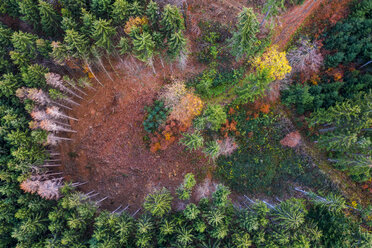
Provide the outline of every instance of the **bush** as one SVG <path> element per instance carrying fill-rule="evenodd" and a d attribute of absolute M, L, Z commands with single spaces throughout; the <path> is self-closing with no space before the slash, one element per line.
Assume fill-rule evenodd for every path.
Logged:
<path fill-rule="evenodd" d="M 223 123 L 225 123 L 227 116 L 222 106 L 218 105 L 214 105 L 210 104 L 205 110 L 202 117 L 205 121 L 205 126 L 210 129 L 214 131 L 218 131 Z"/>
<path fill-rule="evenodd" d="M 145 107 L 145 111 L 147 112 L 147 115 L 143 123 L 144 128 L 148 133 L 152 133 L 158 130 L 159 126 L 164 123 L 167 117 L 169 110 L 169 109 L 164 106 L 164 102 L 162 101 L 155 101 L 153 105 L 149 107 Z"/>

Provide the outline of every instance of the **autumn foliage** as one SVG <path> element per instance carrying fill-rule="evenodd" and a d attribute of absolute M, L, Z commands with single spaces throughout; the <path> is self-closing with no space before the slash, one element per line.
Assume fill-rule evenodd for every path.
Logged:
<path fill-rule="evenodd" d="M 258 71 L 268 70 L 269 76 L 269 77 L 273 80 L 271 81 L 284 79 L 285 75 L 291 72 L 291 67 L 286 57 L 286 52 L 278 52 L 277 47 L 278 46 L 272 46 L 260 57 L 256 57 L 252 62 L 253 65 L 256 69 Z"/>
<path fill-rule="evenodd" d="M 148 24 L 148 20 L 147 17 L 143 16 L 145 17 L 134 17 L 136 18 L 130 17 L 125 26 L 124 30 L 126 34 L 129 34 L 134 30 L 138 28 L 142 31 L 142 26 Z"/>

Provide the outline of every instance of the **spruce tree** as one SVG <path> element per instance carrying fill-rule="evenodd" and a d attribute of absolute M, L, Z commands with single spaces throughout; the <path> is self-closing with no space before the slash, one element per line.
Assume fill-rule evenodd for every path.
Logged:
<path fill-rule="evenodd" d="M 232 53 L 239 59 L 245 56 L 249 57 L 255 55 L 259 42 L 257 35 L 259 31 L 259 23 L 255 14 L 252 8 L 243 8 L 242 12 L 239 13 L 238 18 L 237 31 L 233 33 L 233 38 L 232 36 L 231 43 Z"/>
<path fill-rule="evenodd" d="M 116 32 L 115 28 L 111 26 L 111 21 L 112 20 L 108 21 L 102 19 L 101 19 L 94 21 L 93 26 L 93 33 L 92 31 L 93 38 L 97 47 L 110 51 L 111 50 L 113 45 L 112 42 L 113 36 L 115 36 Z"/>
<path fill-rule="evenodd" d="M 82 13 L 81 17 L 82 25 L 80 29 L 83 34 L 88 37 L 90 37 L 92 34 L 92 30 L 93 24 L 96 19 L 96 17 L 91 13 L 85 9 L 82 9 Z"/>
<path fill-rule="evenodd" d="M 59 30 L 61 18 L 50 3 L 46 2 L 42 0 L 39 0 L 39 10 L 41 21 L 42 28 L 43 32 L 49 36 L 59 36 Z"/>
<path fill-rule="evenodd" d="M 40 21 L 39 10 L 36 1 L 32 0 L 21 0 L 23 1 L 19 1 L 19 11 L 22 16 L 21 17 L 22 20 L 30 24 L 34 27 L 34 29 L 38 30 L 39 25 Z"/>
<path fill-rule="evenodd" d="M 150 34 L 146 32 L 141 33 L 143 34 L 138 34 L 134 36 L 133 43 L 133 50 L 135 54 L 138 59 L 144 62 L 151 62 L 153 58 L 154 54 L 155 43 L 152 38 L 151 34 Z"/>
<path fill-rule="evenodd" d="M 111 13 L 112 13 L 112 9 L 113 5 L 112 4 L 112 0 L 91 0 L 91 9 L 94 14 L 98 17 L 107 19 L 109 18 Z"/>
<path fill-rule="evenodd" d="M 66 30 L 66 33 L 64 38 L 64 42 L 66 46 L 67 51 L 72 57 L 81 59 L 86 60 L 88 55 L 89 48 L 89 44 L 88 40 L 84 34 L 79 34 L 77 31 L 73 30 Z"/>
<path fill-rule="evenodd" d="M 186 48 L 186 39 L 183 34 L 181 30 L 178 31 L 172 34 L 167 42 L 168 48 L 167 53 L 168 51 L 168 55 L 171 59 L 172 60 L 179 58 L 181 56 L 181 52 L 182 54 L 186 54 L 187 53 Z"/>
<path fill-rule="evenodd" d="M 36 57 L 36 41 L 37 37 L 34 35 L 29 33 L 25 33 L 21 31 L 17 32 L 14 32 L 11 39 L 13 46 L 16 51 L 26 55 L 29 59 L 35 59 Z"/>
<path fill-rule="evenodd" d="M 111 15 L 111 19 L 112 19 L 114 24 L 117 25 L 123 25 L 127 20 L 129 16 L 130 6 L 130 4 L 125 0 L 115 0 L 115 3 L 114 1 L 113 6 Z"/>
<path fill-rule="evenodd" d="M 184 30 L 185 29 L 183 16 L 182 15 L 177 7 L 167 4 L 164 8 L 161 19 L 160 23 L 161 25 L 161 30 L 165 35 L 166 37 L 170 38 L 172 34 L 180 30 Z"/>

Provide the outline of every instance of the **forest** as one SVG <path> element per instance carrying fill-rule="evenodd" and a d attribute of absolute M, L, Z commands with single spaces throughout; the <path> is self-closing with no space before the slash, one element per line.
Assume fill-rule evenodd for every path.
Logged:
<path fill-rule="evenodd" d="M 372 242 L 372 0 L 79 0 L 0 0 L 0 247 L 33 248 L 148 248 L 152 247 L 197 248 L 355 247 L 371 248 Z"/>

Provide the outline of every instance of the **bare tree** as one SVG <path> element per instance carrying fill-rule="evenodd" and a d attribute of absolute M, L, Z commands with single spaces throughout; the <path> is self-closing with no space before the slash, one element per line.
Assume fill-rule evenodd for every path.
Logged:
<path fill-rule="evenodd" d="M 46 110 L 46 113 L 56 119 L 68 119 L 78 121 L 78 119 L 74 118 L 64 114 L 58 107 L 54 106 L 50 107 L 49 106 Z"/>
<path fill-rule="evenodd" d="M 55 73 L 46 73 L 45 76 L 47 84 L 52 86 L 64 92 L 79 98 L 82 99 L 83 99 L 82 97 L 75 93 L 70 89 L 63 84 L 64 81 L 62 80 L 60 75 Z"/>
<path fill-rule="evenodd" d="M 54 146 L 58 145 L 61 141 L 71 141 L 72 139 L 67 138 L 63 137 L 59 137 L 54 135 L 55 134 L 50 133 L 49 135 L 48 133 L 47 139 L 45 145 L 50 145 Z"/>
<path fill-rule="evenodd" d="M 76 131 L 69 129 L 62 127 L 64 126 L 57 125 L 54 121 L 50 120 L 44 120 L 40 122 L 39 127 L 44 130 L 52 132 L 71 132 L 76 133 Z"/>

